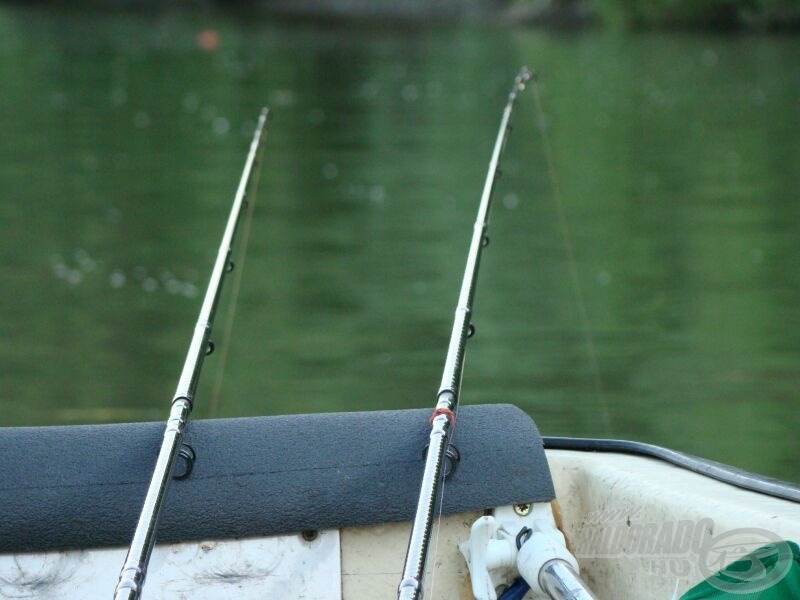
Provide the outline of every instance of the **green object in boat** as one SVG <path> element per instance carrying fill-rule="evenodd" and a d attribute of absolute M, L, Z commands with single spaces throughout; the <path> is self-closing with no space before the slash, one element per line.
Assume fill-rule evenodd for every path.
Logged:
<path fill-rule="evenodd" d="M 724 567 L 685 593 L 679 600 L 784 600 L 800 598 L 800 549 L 795 542 L 779 541 L 761 547 L 745 555 Z M 721 558 L 736 552 L 744 545 L 732 543 L 715 543 L 707 551 L 703 558 L 706 565 L 715 560 L 722 562 Z"/>

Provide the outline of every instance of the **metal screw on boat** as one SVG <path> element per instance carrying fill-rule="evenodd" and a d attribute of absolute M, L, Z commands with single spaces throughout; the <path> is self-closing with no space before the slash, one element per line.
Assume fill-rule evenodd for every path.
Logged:
<path fill-rule="evenodd" d="M 519 504 L 515 504 L 513 508 L 515 513 L 519 516 L 523 517 L 529 515 L 532 508 L 532 504 L 528 503 L 523 503 Z"/>
<path fill-rule="evenodd" d="M 301 533 L 302 538 L 306 541 L 310 542 L 314 541 L 318 536 L 318 531 L 316 530 L 306 530 Z"/>

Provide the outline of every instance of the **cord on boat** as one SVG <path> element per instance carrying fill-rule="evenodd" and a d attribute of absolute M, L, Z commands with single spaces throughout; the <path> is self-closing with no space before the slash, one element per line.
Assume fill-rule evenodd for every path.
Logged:
<path fill-rule="evenodd" d="M 531 86 L 538 127 L 540 132 L 548 175 L 560 229 L 564 244 L 573 286 L 575 291 L 579 315 L 594 385 L 594 389 L 600 408 L 604 429 L 610 436 L 612 432 L 609 409 L 604 393 L 594 340 L 591 331 L 586 305 L 577 267 L 571 233 L 561 198 L 560 184 L 557 174 L 552 146 L 550 140 L 544 111 L 539 90 L 538 77 L 532 77 Z"/>
<path fill-rule="evenodd" d="M 625 453 L 656 458 L 688 470 L 740 488 L 782 499 L 800 503 L 800 485 L 749 472 L 741 469 L 648 443 L 625 440 L 563 437 L 543 437 L 544 448 L 548 450 L 566 450 Z"/>

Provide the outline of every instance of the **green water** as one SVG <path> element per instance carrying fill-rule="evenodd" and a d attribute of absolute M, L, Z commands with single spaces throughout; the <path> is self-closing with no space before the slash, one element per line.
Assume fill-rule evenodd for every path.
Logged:
<path fill-rule="evenodd" d="M 656 443 L 798 481 L 800 352 L 800 39 L 793 37 L 620 36 L 595 32 L 570 35 L 469 26 L 422 29 L 284 22 L 265 17 L 211 13 L 86 12 L 4 6 L 0 8 L 0 336 L 0 404 L 3 426 L 165 419 L 259 108 L 265 102 L 274 112 L 218 416 L 433 406 L 474 216 L 500 113 L 513 75 L 523 62 L 538 69 L 582 295 L 577 294 L 548 178 L 531 94 L 522 96 L 506 153 L 476 300 L 477 335 L 469 344 L 462 403 L 513 402 L 533 414 L 544 434 L 624 437 Z M 218 361 L 211 357 L 203 374 L 194 417 L 208 417 Z M 199 49 L 196 35 L 207 28 L 218 32 L 219 47 Z M 582 327 L 579 298 L 583 297 L 589 330 Z"/>

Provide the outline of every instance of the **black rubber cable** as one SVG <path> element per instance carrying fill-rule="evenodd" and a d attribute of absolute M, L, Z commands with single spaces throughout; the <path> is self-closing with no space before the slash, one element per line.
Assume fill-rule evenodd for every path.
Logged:
<path fill-rule="evenodd" d="M 740 488 L 795 502 L 800 503 L 800 485 L 749 472 L 741 469 L 655 445 L 635 441 L 604 439 L 557 437 L 543 437 L 544 449 L 625 453 L 656 458 L 677 466 Z"/>

